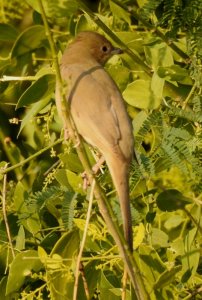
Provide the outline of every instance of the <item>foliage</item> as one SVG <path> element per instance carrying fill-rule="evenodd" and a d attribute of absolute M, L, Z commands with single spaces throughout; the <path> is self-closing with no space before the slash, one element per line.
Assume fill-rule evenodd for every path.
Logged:
<path fill-rule="evenodd" d="M 56 0 L 52 1 L 43 0 L 45 10 L 60 57 L 67 43 L 81 30 L 94 30 L 104 33 L 127 52 L 120 57 L 113 57 L 105 67 L 118 85 L 124 96 L 134 126 L 135 146 L 138 163 L 134 162 L 131 168 L 130 186 L 134 229 L 134 248 L 150 299 L 201 299 L 202 272 L 201 243 L 202 219 L 201 215 L 202 187 L 202 141 L 201 48 L 202 12 L 200 0 L 181 1 L 159 0 L 120 1 L 116 0 L 90 1 Z M 1 213 L 0 234 L 0 299 L 72 299 L 76 258 L 85 223 L 90 187 L 84 192 L 81 174 L 83 170 L 75 149 L 71 142 L 53 145 L 61 136 L 62 125 L 57 113 L 54 100 L 55 72 L 52 66 L 52 57 L 37 0 L 20 1 L 4 1 L 0 11 L 0 116 L 0 170 L 21 163 L 9 171 L 6 177 L 1 171 L 0 184 L 2 206 L 6 205 L 6 215 Z M 121 299 L 121 281 L 123 273 L 123 264 L 113 240 L 108 231 L 95 201 L 93 208 L 83 255 L 85 277 L 88 284 L 90 299 Z M 119 205 L 106 166 L 98 176 L 99 182 L 107 196 L 121 225 Z M 82 275 L 79 279 L 78 299 L 86 299 Z M 97 152 L 86 145 L 87 154 L 92 165 Z M 134 296 L 128 285 L 126 298 L 131 300 Z M 9 239 L 9 233 L 12 241 L 13 253 Z M 38 152 L 47 146 L 46 152 Z"/>

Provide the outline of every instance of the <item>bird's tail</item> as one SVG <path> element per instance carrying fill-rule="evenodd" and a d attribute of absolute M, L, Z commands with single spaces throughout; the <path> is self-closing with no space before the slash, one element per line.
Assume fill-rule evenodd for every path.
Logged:
<path fill-rule="evenodd" d="M 113 182 L 117 192 L 119 199 L 123 222 L 124 234 L 126 241 L 128 242 L 129 248 L 132 252 L 133 248 L 133 242 L 132 223 L 131 210 L 130 206 L 129 191 L 129 163 L 120 159 L 120 157 L 115 158 L 113 154 L 113 157 L 107 155 L 105 158 L 111 174 Z"/>

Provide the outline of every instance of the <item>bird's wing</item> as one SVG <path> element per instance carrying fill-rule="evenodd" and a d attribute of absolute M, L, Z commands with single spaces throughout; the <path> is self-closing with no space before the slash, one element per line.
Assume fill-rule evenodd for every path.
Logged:
<path fill-rule="evenodd" d="M 80 79 L 75 80 L 70 93 L 71 109 L 75 122 L 80 133 L 87 141 L 96 146 L 102 150 L 103 147 L 112 149 L 111 148 L 119 143 L 119 141 L 122 137 L 120 127 L 120 122 L 115 106 L 113 105 L 112 98 L 113 97 L 109 82 L 103 85 L 103 77 L 108 80 L 110 77 L 105 78 L 107 72 L 98 69 L 91 73 L 85 73 L 83 76 L 79 75 Z"/>

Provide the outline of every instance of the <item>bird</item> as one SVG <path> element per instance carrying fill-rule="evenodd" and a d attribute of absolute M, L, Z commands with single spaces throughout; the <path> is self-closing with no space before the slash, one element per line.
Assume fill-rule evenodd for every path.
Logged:
<path fill-rule="evenodd" d="M 118 87 L 114 81 L 104 68 L 105 63 L 114 55 L 123 53 L 122 49 L 114 47 L 110 41 L 104 35 L 91 31 L 81 31 L 67 47 L 62 56 L 60 64 L 60 69 L 62 80 L 66 83 L 67 87 L 66 100 L 68 101 L 71 114 L 79 134 L 82 136 L 85 141 L 97 149 L 103 155 L 111 175 L 113 183 L 119 199 L 123 224 L 124 235 L 131 252 L 133 248 L 132 220 L 129 193 L 129 171 L 134 153 L 134 140 L 132 124 L 130 119 L 121 93 Z M 61 116 L 61 102 L 58 84 L 56 82 L 56 103 L 58 111 Z"/>

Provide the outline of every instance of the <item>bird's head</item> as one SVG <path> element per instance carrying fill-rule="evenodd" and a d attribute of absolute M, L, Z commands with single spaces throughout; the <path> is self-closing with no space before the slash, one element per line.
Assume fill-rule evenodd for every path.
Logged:
<path fill-rule="evenodd" d="M 80 32 L 72 43 L 72 46 L 77 45 L 80 49 L 81 52 L 80 55 L 87 54 L 91 55 L 96 61 L 102 65 L 104 65 L 109 58 L 116 54 L 120 54 L 124 52 L 120 48 L 116 48 L 112 45 L 110 41 L 109 41 L 102 35 L 95 32 L 89 31 L 82 31 L 84 32 Z"/>

